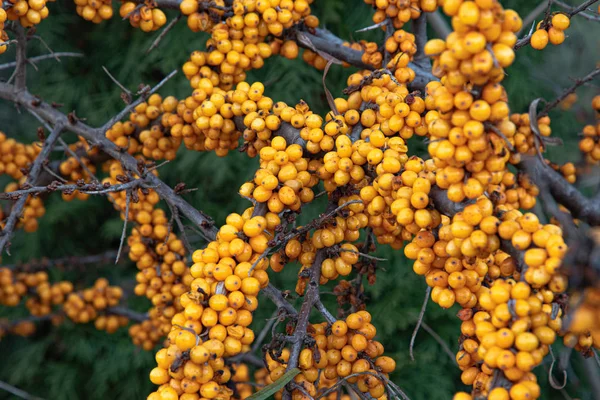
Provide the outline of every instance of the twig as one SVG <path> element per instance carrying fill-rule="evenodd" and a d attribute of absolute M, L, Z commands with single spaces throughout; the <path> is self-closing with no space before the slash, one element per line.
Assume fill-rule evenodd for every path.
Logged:
<path fill-rule="evenodd" d="M 88 175 L 90 179 L 95 179 L 93 180 L 97 182 L 99 181 L 97 177 L 95 175 L 87 166 L 83 161 L 69 146 L 62 138 L 59 138 L 59 141 L 64 148 L 66 152 L 76 159 L 82 168 Z"/>
<path fill-rule="evenodd" d="M 107 308 L 107 312 L 113 314 L 127 317 L 129 319 L 136 322 L 142 322 L 148 319 L 148 315 L 145 313 L 140 313 L 127 308 L 122 306 L 116 306 Z"/>
<path fill-rule="evenodd" d="M 108 70 L 105 66 L 101 66 L 104 71 L 115 84 L 122 90 L 125 95 L 126 99 L 125 100 L 127 104 L 131 103 L 132 99 L 132 94 L 130 90 L 129 90 L 118 81 Z"/>
<path fill-rule="evenodd" d="M 114 124 L 122 119 L 136 107 L 148 98 L 152 94 L 159 90 L 163 85 L 175 75 L 177 74 L 178 70 L 174 70 L 167 75 L 167 76 L 151 89 L 142 92 L 140 96 L 134 101 L 129 104 L 122 110 L 103 125 L 100 129 L 104 132 L 114 125 Z M 122 86 L 119 84 L 120 88 Z"/>
<path fill-rule="evenodd" d="M 501 130 L 491 123 L 486 122 L 484 125 L 486 129 L 491 130 L 505 141 L 507 148 L 512 152 L 514 152 L 514 147 L 507 137 L 502 132 Z"/>
<path fill-rule="evenodd" d="M 547 7 L 547 3 L 545 0 L 539 3 L 523 20 L 522 23 L 522 27 L 520 31 L 516 34 L 518 35 L 521 31 L 534 22 L 538 15 L 543 12 L 546 8 Z"/>
<path fill-rule="evenodd" d="M 384 26 L 388 23 L 387 19 L 381 22 L 356 30 L 355 33 L 358 33 L 372 30 L 377 29 Z"/>
<path fill-rule="evenodd" d="M 43 164 L 51 152 L 53 147 L 64 128 L 63 123 L 58 123 L 54 128 L 50 135 L 46 140 L 42 149 L 30 170 L 27 178 L 26 183 L 30 185 L 35 185 L 42 169 Z M 9 242 L 18 219 L 27 200 L 27 196 L 23 196 L 17 200 L 11 211 L 4 228 L 0 233 L 0 255 Z"/>
<path fill-rule="evenodd" d="M 25 391 L 9 384 L 3 381 L 0 381 L 0 389 L 1 389 L 10 393 L 20 398 L 27 400 L 43 400 L 42 398 L 32 395 Z"/>
<path fill-rule="evenodd" d="M 100 254 L 84 256 L 70 256 L 54 259 L 48 259 L 32 260 L 25 262 L 2 266 L 6 268 L 17 271 L 26 271 L 24 272 L 36 271 L 61 266 L 70 266 L 90 264 L 102 264 L 107 263 L 116 256 L 116 251 L 111 250 Z"/>
<path fill-rule="evenodd" d="M 115 261 L 116 265 L 119 261 L 120 255 L 123 247 L 126 235 L 127 225 L 129 217 L 129 209 L 131 197 L 131 191 L 127 190 L 126 193 L 126 203 L 124 219 L 123 227 L 121 236 L 120 243 Z"/>
<path fill-rule="evenodd" d="M 35 62 L 44 60 L 54 58 L 54 59 L 62 57 L 84 57 L 84 53 L 66 52 L 57 52 L 52 54 L 48 54 L 32 57 L 27 59 L 27 62 L 31 63 L 35 63 Z M 9 69 L 17 66 L 17 61 L 5 63 L 0 65 L 0 70 Z"/>
<path fill-rule="evenodd" d="M 280 309 L 284 310 L 291 316 L 297 316 L 297 311 L 285 298 L 280 290 L 276 288 L 273 284 L 269 283 L 265 288 L 260 291 L 261 294 L 263 294 L 267 297 Z"/>
<path fill-rule="evenodd" d="M 431 288 L 429 285 L 426 290 L 424 299 L 417 321 L 417 323 L 412 333 L 409 348 L 409 354 L 412 361 L 414 361 L 414 355 L 413 353 L 414 343 L 420 327 L 423 322 L 423 319 L 431 292 Z"/>
<path fill-rule="evenodd" d="M 83 185 L 73 184 L 53 185 L 52 183 L 46 186 L 35 186 L 24 189 L 16 190 L 13 192 L 0 193 L 0 200 L 14 200 L 26 195 L 33 194 L 38 195 L 44 193 L 59 191 L 76 191 L 92 195 L 99 195 L 118 192 L 142 186 L 140 180 L 136 180 L 125 183 L 107 186 L 102 184 L 95 183 L 85 184 Z"/>
<path fill-rule="evenodd" d="M 267 319 L 267 323 L 265 325 L 261 330 L 258 336 L 255 340 L 252 346 L 251 351 L 253 353 L 258 350 L 261 346 L 264 340 L 273 326 L 277 320 L 279 312 L 279 310 L 277 310 L 272 314 L 271 318 Z"/>
<path fill-rule="evenodd" d="M 578 15 L 588 20 L 593 21 L 600 21 L 600 15 L 596 15 L 582 11 L 582 12 L 578 13 Z M 568 13 L 571 13 L 574 9 L 575 8 L 571 6 L 562 1 L 556 0 L 554 0 L 554 3 L 563 8 L 567 10 Z M 592 12 L 591 9 L 590 12 Z"/>
<path fill-rule="evenodd" d="M 146 52 L 147 55 L 149 53 L 158 46 L 162 40 L 167 34 L 176 24 L 181 18 L 183 14 L 179 14 L 173 19 L 167 25 L 161 32 L 153 42 Z"/>
<path fill-rule="evenodd" d="M 440 336 L 426 323 L 423 320 L 422 325 L 423 329 L 427 331 L 442 347 L 445 352 L 453 362 L 456 366 L 457 363 L 454 354 L 448 346 L 446 342 L 442 340 Z"/>
<path fill-rule="evenodd" d="M 570 94 L 576 91 L 579 87 L 592 80 L 600 74 L 600 67 L 596 67 L 595 69 L 582 78 L 577 79 L 574 84 L 570 87 L 565 89 L 556 99 L 546 105 L 542 111 L 538 113 L 538 117 L 542 117 L 548 115 L 548 112 L 559 104 Z"/>

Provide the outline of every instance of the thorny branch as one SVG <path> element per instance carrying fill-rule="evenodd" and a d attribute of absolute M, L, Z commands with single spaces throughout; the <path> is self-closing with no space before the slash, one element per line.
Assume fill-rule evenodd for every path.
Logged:
<path fill-rule="evenodd" d="M 57 180 L 45 186 L 33 186 L 11 192 L 4 193 L 0 193 L 0 200 L 14 200 L 26 195 L 39 195 L 44 193 L 61 192 L 70 192 L 77 191 L 92 195 L 101 195 L 110 193 L 119 192 L 140 187 L 148 187 L 144 185 L 142 180 L 137 179 L 126 183 L 115 184 L 115 185 L 95 183 L 81 184 L 58 184 Z"/>
<path fill-rule="evenodd" d="M 207 238 L 214 238 L 217 231 L 212 220 L 206 215 L 191 205 L 178 195 L 174 190 L 153 174 L 147 172 L 145 166 L 140 164 L 134 157 L 125 152 L 104 136 L 104 130 L 90 127 L 78 120 L 71 119 L 65 114 L 25 90 L 16 93 L 12 84 L 0 83 L 0 98 L 8 100 L 27 109 L 35 112 L 47 122 L 55 126 L 60 123 L 64 126 L 64 129 L 79 135 L 111 157 L 121 162 L 125 170 L 140 176 L 148 186 L 154 187 L 159 196 L 168 203 L 178 208 L 182 214 L 198 227 Z"/>

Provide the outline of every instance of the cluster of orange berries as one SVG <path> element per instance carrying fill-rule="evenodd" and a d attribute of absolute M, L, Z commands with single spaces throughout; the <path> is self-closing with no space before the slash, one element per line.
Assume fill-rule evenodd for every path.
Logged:
<path fill-rule="evenodd" d="M 109 19 L 113 16 L 112 0 L 74 0 L 76 7 L 76 13 L 86 20 L 97 24 Z"/>
<path fill-rule="evenodd" d="M 125 2 L 120 6 L 119 13 L 123 19 L 128 18 L 132 27 L 138 28 L 139 27 L 142 31 L 147 32 L 155 31 L 162 27 L 166 23 L 167 19 L 163 11 L 155 7 L 155 3 L 150 0 L 147 0 L 144 4 L 140 6 L 134 2 L 128 1 Z M 107 18 L 99 17 L 105 19 Z"/>
<path fill-rule="evenodd" d="M 439 0 L 365 0 L 365 3 L 373 6 L 376 10 L 373 16 L 373 21 L 376 23 L 382 23 L 388 16 L 392 20 L 394 28 L 398 29 L 402 28 L 404 24 L 411 20 L 417 19 L 421 14 L 423 12 L 433 12 L 437 10 Z M 443 3 L 451 3 L 451 1 L 440 2 Z"/>
<path fill-rule="evenodd" d="M 570 18 L 566 14 L 560 13 L 556 13 L 551 17 L 550 21 L 540 21 L 536 27 L 536 31 L 531 36 L 530 42 L 532 49 L 541 50 L 547 46 L 549 42 L 554 45 L 559 45 L 563 43 L 565 39 L 565 35 L 564 31 L 570 26 Z"/>
<path fill-rule="evenodd" d="M 20 272 L 15 273 L 9 268 L 2 267 L 0 270 L 0 304 L 7 306 L 14 307 L 20 304 L 23 298 L 27 297 L 25 304 L 32 315 L 38 316 L 50 314 L 53 306 L 64 303 L 66 297 L 73 289 L 72 284 L 66 281 L 50 284 L 48 280 L 48 275 L 45 271 L 41 271 L 32 273 Z"/>
<path fill-rule="evenodd" d="M 22 213 L 19 217 L 17 224 L 17 228 L 23 228 L 25 232 L 31 233 L 37 231 L 39 226 L 38 219 L 44 216 L 46 211 L 45 207 L 41 198 L 31 195 L 27 195 L 27 199 Z M 19 184 L 15 182 L 11 182 L 5 187 L 4 192 L 9 193 L 19 189 Z M 0 221 L 0 227 L 4 227 L 4 221 Z M 23 182 L 24 178 L 21 179 Z"/>
<path fill-rule="evenodd" d="M 163 330 L 163 325 L 161 322 L 160 318 L 150 316 L 150 318 L 137 324 L 132 324 L 129 328 L 128 332 L 134 344 L 142 348 L 147 351 L 151 350 L 164 338 L 165 334 Z M 151 309 L 149 314 L 151 314 L 157 309 Z"/>
<path fill-rule="evenodd" d="M 77 323 L 86 323 L 94 321 L 95 327 L 99 330 L 104 330 L 109 333 L 113 333 L 119 328 L 128 324 L 128 320 L 125 316 L 110 315 L 110 307 L 118 306 L 123 294 L 122 288 L 115 286 L 109 286 L 109 282 L 104 278 L 100 278 L 95 281 L 93 286 L 78 292 L 69 294 L 63 307 L 64 312 L 68 318 Z"/>
<path fill-rule="evenodd" d="M 513 137 L 515 150 L 517 153 L 533 155 L 537 153 L 537 151 L 544 151 L 545 147 L 541 138 L 537 138 L 531 128 L 529 114 L 525 113 L 521 114 L 515 113 L 510 116 L 510 120 L 516 125 L 516 131 Z M 537 123 L 539 132 L 542 137 L 549 137 L 552 132 L 550 125 L 551 122 L 549 116 L 545 116 L 538 119 Z M 516 163 L 519 161 L 519 157 L 513 157 L 511 162 Z"/>
<path fill-rule="evenodd" d="M 567 278 L 558 271 L 567 250 L 560 227 L 553 225 L 542 225 L 534 214 L 513 210 L 506 213 L 497 228 L 501 239 L 510 240 L 514 248 L 523 252 L 523 264 L 515 269 L 513 260 L 508 258 L 513 265 L 506 269 L 505 261 L 500 264 L 500 276 L 495 278 L 488 271 L 488 277 L 494 280 L 489 286 L 481 286 L 476 292 L 478 311 L 474 310 L 472 305 L 463 309 L 461 331 L 463 335 L 462 348 L 457 355 L 457 362 L 463 371 L 462 382 L 474 386 L 474 395 L 481 394 L 500 399 L 537 399 L 540 395 L 540 389 L 531 370 L 541 363 L 562 327 L 562 310 L 557 303 L 558 297 L 567 289 Z M 492 377 L 495 370 L 500 370 L 503 377 L 511 383 L 506 387 L 492 387 Z M 472 398 L 462 392 L 455 399 Z"/>
<path fill-rule="evenodd" d="M 251 197 L 259 203 L 266 203 L 268 210 L 273 213 L 278 214 L 286 209 L 298 211 L 303 203 L 310 203 L 314 198 L 314 193 L 312 189 L 318 182 L 318 178 L 309 172 L 309 162 L 307 158 L 303 158 L 303 148 L 297 144 L 288 145 L 283 137 L 274 137 L 270 145 L 260 149 L 260 167 L 255 174 L 253 181 L 245 183 L 240 189 L 240 195 Z"/>
<path fill-rule="evenodd" d="M 564 336 L 563 341 L 566 346 L 573 348 L 586 354 L 592 347 L 600 350 L 600 291 L 597 285 L 589 288 L 587 288 L 583 293 L 571 295 L 570 302 L 578 306 L 572 312 L 571 321 L 568 327 L 568 331 Z"/>
<path fill-rule="evenodd" d="M 383 345 L 374 339 L 377 329 L 370 323 L 371 315 L 365 311 L 350 314 L 345 320 L 339 320 L 332 323 L 325 322 L 311 325 L 308 330 L 309 336 L 315 340 L 315 348 L 305 348 L 299 353 L 298 363 L 301 373 L 294 378 L 295 384 L 301 386 L 311 397 L 317 397 L 336 383 L 339 379 L 343 379 L 357 387 L 361 392 L 366 393 L 377 399 L 386 399 L 386 385 L 385 380 L 390 372 L 394 371 L 396 364 L 392 358 L 383 355 L 384 349 Z M 268 375 L 263 378 L 267 384 L 277 381 L 285 372 L 290 355 L 288 348 L 282 350 L 280 354 L 266 354 L 267 371 Z M 292 392 L 292 398 L 302 398 L 302 392 L 295 388 Z M 282 399 L 282 390 L 274 395 L 277 400 Z M 348 377 L 353 374 L 358 375 Z"/>
<path fill-rule="evenodd" d="M 269 279 L 265 270 L 268 266 L 267 260 L 259 260 L 260 255 L 267 250 L 267 232 L 272 235 L 274 227 L 281 223 L 277 215 L 269 212 L 262 216 L 253 214 L 254 208 L 248 208 L 242 215 L 230 213 L 217 235 L 217 240 L 212 242 L 204 249 L 195 251 L 192 256 L 194 263 L 190 270 L 192 280 L 188 290 L 180 296 L 179 301 L 183 309 L 172 317 L 172 329 L 168 335 L 166 347 L 158 352 L 156 358 L 158 366 L 151 371 L 150 380 L 161 387 L 148 398 L 162 399 L 166 393 L 178 395 L 199 393 L 204 398 L 219 398 L 228 399 L 234 394 L 227 384 L 232 376 L 230 368 L 224 364 L 224 357 L 230 357 L 248 350 L 254 339 L 254 332 L 248 327 L 252 321 L 252 313 L 258 306 L 257 296 L 261 288 L 268 284 Z"/>
<path fill-rule="evenodd" d="M 12 322 L 5 319 L 0 319 L 0 341 L 3 336 L 9 334 L 16 335 L 24 337 L 30 336 L 35 333 L 36 329 L 36 324 L 32 321 L 22 321 Z M 55 323 L 60 322 L 56 319 L 52 319 L 52 322 Z"/>
<path fill-rule="evenodd" d="M 49 15 L 49 11 L 46 5 L 48 1 L 44 0 L 7 0 L 6 14 L 9 20 L 18 20 L 23 27 L 31 27 L 38 24 Z"/>
<path fill-rule="evenodd" d="M 77 156 L 71 155 L 59 165 L 58 171 L 67 181 L 72 183 L 81 182 L 90 182 L 96 173 L 96 166 L 90 159 L 99 152 L 97 148 L 91 149 L 85 140 L 81 138 L 78 142 L 69 145 L 70 150 Z M 61 193 L 63 201 L 70 201 L 76 198 L 79 200 L 88 200 L 89 194 L 77 191 L 69 192 L 64 191 Z"/>
<path fill-rule="evenodd" d="M 180 295 L 185 292 L 191 281 L 185 259 L 186 251 L 182 241 L 170 230 L 168 220 L 164 211 L 155 207 L 160 200 L 156 191 L 138 189 L 136 195 L 137 201 L 132 201 L 129 207 L 129 215 L 124 215 L 127 208 L 127 195 L 123 192 L 111 193 L 115 208 L 121 212 L 121 217 L 135 222 L 136 224 L 127 240 L 130 260 L 134 261 L 139 271 L 136 275 L 137 284 L 134 289 L 134 293 L 139 296 L 145 296 L 151 300 L 153 307 L 149 313 L 150 319 L 159 321 L 162 335 L 166 335 L 171 328 L 170 319 L 182 308 L 178 300 Z M 110 176 L 103 181 L 115 185 L 125 175 L 122 166 L 117 162 L 113 162 L 109 168 Z M 157 325 L 152 321 L 151 326 Z"/>
<path fill-rule="evenodd" d="M 6 174 L 15 179 L 19 179 L 24 176 L 22 169 L 27 168 L 35 159 L 41 150 L 41 145 L 37 142 L 30 144 L 22 144 L 11 138 L 7 138 L 6 134 L 0 131 L 0 175 Z"/>
<path fill-rule="evenodd" d="M 131 154 L 141 154 L 147 159 L 162 160 L 160 159 L 173 160 L 181 143 L 181 132 L 174 127 L 182 122 L 180 117 L 176 113 L 179 102 L 175 97 L 169 96 L 163 99 L 159 94 L 152 94 L 147 101 L 139 104 L 129 116 L 129 121 L 116 123 L 106 132 L 106 136 L 118 146 L 125 149 Z"/>
<path fill-rule="evenodd" d="M 600 95 L 596 95 L 592 101 L 592 107 L 595 111 L 596 117 L 596 125 L 590 124 L 585 126 L 583 130 L 583 136 L 579 143 L 579 148 L 586 158 L 586 161 L 595 164 L 600 160 Z"/>

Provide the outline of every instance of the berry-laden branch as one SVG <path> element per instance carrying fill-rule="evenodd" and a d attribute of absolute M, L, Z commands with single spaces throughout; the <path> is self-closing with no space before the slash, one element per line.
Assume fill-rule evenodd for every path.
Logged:
<path fill-rule="evenodd" d="M 558 203 L 566 207 L 574 217 L 586 222 L 592 226 L 596 226 L 600 225 L 600 204 L 595 200 L 586 197 L 572 185 L 564 179 L 561 175 L 544 163 L 536 156 L 523 156 L 521 162 L 517 165 L 519 169 L 523 170 L 537 182 L 545 182 L 549 190 Z"/>
<path fill-rule="evenodd" d="M 319 300 L 319 282 L 321 265 L 326 257 L 326 250 L 322 249 L 316 252 L 315 260 L 312 265 L 308 270 L 309 276 L 309 281 L 301 308 L 298 314 L 297 321 L 294 332 L 291 339 L 292 346 L 290 355 L 286 370 L 289 371 L 297 367 L 300 354 L 307 336 L 307 330 L 309 323 L 309 318 L 313 308 Z M 291 390 L 287 389 L 284 393 L 284 399 L 288 400 L 291 399 Z"/>
<path fill-rule="evenodd" d="M 566 13 L 569 19 L 578 14 L 585 11 L 588 7 L 597 2 L 599 0 L 587 0 L 578 6 L 571 9 Z M 518 40 L 514 46 L 514 50 L 517 50 L 521 48 L 530 44 L 532 40 L 532 38 L 536 31 L 535 29 L 532 29 L 532 32 L 527 34 L 526 36 Z M 547 10 L 551 7 L 552 1 L 549 1 L 548 5 Z M 546 34 L 546 44 L 548 39 Z M 547 17 L 549 14 L 547 11 Z M 546 46 L 544 45 L 542 48 Z"/>
<path fill-rule="evenodd" d="M 149 187 L 153 187 L 162 199 L 180 210 L 182 214 L 198 227 L 206 237 L 213 237 L 216 233 L 213 222 L 209 217 L 191 205 L 181 197 L 171 188 L 156 176 L 146 171 L 145 166 L 139 164 L 135 158 L 123 151 L 105 137 L 103 131 L 91 127 L 66 115 L 26 90 L 15 92 L 15 86 L 0 82 L 0 98 L 10 101 L 36 113 L 53 126 L 61 125 L 67 130 L 81 136 L 108 155 L 122 163 L 125 168 L 132 173 L 140 176 Z"/>
<path fill-rule="evenodd" d="M 31 167 L 26 182 L 27 185 L 35 186 L 45 163 L 61 133 L 65 128 L 64 123 L 59 122 L 54 125 L 53 130 L 44 143 L 42 150 Z M 28 196 L 23 196 L 18 199 L 12 208 L 6 224 L 0 234 L 0 255 L 3 251 L 8 245 L 14 229 L 27 200 Z"/>
<path fill-rule="evenodd" d="M 77 191 L 92 195 L 100 195 L 134 189 L 141 187 L 147 187 L 141 179 L 136 179 L 129 182 L 115 185 L 97 183 L 65 184 L 61 184 L 56 180 L 45 186 L 35 186 L 17 190 L 6 193 L 0 193 L 0 200 L 15 200 L 27 195 L 39 195 L 44 193 L 61 192 L 70 192 Z"/>

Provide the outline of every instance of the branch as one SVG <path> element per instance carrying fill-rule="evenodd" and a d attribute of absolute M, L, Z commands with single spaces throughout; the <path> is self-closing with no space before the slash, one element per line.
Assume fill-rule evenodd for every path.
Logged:
<path fill-rule="evenodd" d="M 297 36 L 298 44 L 303 47 L 325 53 L 358 68 L 372 70 L 375 68 L 362 62 L 362 51 L 353 49 L 343 45 L 343 40 L 324 28 L 317 28 L 314 35 L 308 32 L 297 32 Z M 425 85 L 431 81 L 436 81 L 440 80 L 432 74 L 430 69 L 424 68 L 416 63 L 410 62 L 409 67 L 415 71 L 415 80 L 409 85 L 415 88 L 422 89 Z"/>
<path fill-rule="evenodd" d="M 16 190 L 12 192 L 0 193 L 0 200 L 13 200 L 18 199 L 22 196 L 31 194 L 38 195 L 43 193 L 62 192 L 69 192 L 77 190 L 82 193 L 93 195 L 98 195 L 111 193 L 139 187 L 146 187 L 141 180 L 134 180 L 126 183 L 111 185 L 107 184 L 93 183 L 80 185 L 78 184 L 68 184 L 56 185 L 56 181 L 46 186 L 35 186 L 24 189 Z"/>
<path fill-rule="evenodd" d="M 417 50 L 414 56 L 415 62 L 424 69 L 431 70 L 431 62 L 430 58 L 426 56 L 424 52 L 424 48 L 428 40 L 427 35 L 427 18 L 426 13 L 421 13 L 421 15 L 416 19 L 412 21 L 413 27 L 413 33 L 415 36 L 415 42 Z"/>
<path fill-rule="evenodd" d="M 592 80 L 597 76 L 600 75 L 600 66 L 599 66 L 582 78 L 576 79 L 574 84 L 570 87 L 565 89 L 556 99 L 546 105 L 542 111 L 538 113 L 538 117 L 542 117 L 548 115 L 548 112 L 559 104 L 570 94 L 576 91 L 579 87 Z"/>
<path fill-rule="evenodd" d="M 451 218 L 456 214 L 464 209 L 465 206 L 474 203 L 474 201 L 466 200 L 460 203 L 456 203 L 450 200 L 447 195 L 447 191 L 438 187 L 437 185 L 433 185 L 430 191 L 429 196 L 433 202 L 435 209 L 441 213 Z"/>
<path fill-rule="evenodd" d="M 449 25 L 442 15 L 439 10 L 432 13 L 425 13 L 428 22 L 440 38 L 444 39 L 453 31 Z"/>
<path fill-rule="evenodd" d="M 448 346 L 446 342 L 442 340 L 440 336 L 426 323 L 423 320 L 422 325 L 423 329 L 429 333 L 442 347 L 445 352 L 456 366 L 457 362 L 454 354 Z"/>
<path fill-rule="evenodd" d="M 21 263 L 18 263 L 10 265 L 3 265 L 3 267 L 8 269 L 26 272 L 36 271 L 55 267 L 59 267 L 67 265 L 71 266 L 75 265 L 96 264 L 108 264 L 110 260 L 116 256 L 116 251 L 112 250 L 107 251 L 107 252 L 95 255 L 83 256 L 70 256 L 54 259 L 47 259 L 33 260 Z"/>
<path fill-rule="evenodd" d="M 280 309 L 284 309 L 288 314 L 292 316 L 296 316 L 297 312 L 295 308 L 287 301 L 280 290 L 276 288 L 273 284 L 269 283 L 265 288 L 259 292 L 263 294 L 267 297 Z"/>
<path fill-rule="evenodd" d="M 27 392 L 23 390 L 13 386 L 3 381 L 0 381 L 0 389 L 1 389 L 10 393 L 16 396 L 26 400 L 43 400 L 42 398 L 32 395 Z"/>
<path fill-rule="evenodd" d="M 36 184 L 44 163 L 50 154 L 54 145 L 59 137 L 64 128 L 64 124 L 61 121 L 55 124 L 54 129 L 46 140 L 40 153 L 35 160 L 27 177 L 26 183 L 30 185 L 34 185 Z M 11 211 L 4 228 L 0 234 L 0 255 L 2 252 L 9 242 L 18 219 L 26 202 L 28 196 L 23 196 L 16 202 Z"/>
<path fill-rule="evenodd" d="M 66 52 L 56 52 L 56 53 L 37 56 L 29 58 L 26 61 L 29 63 L 36 63 L 34 62 L 50 59 L 56 59 L 62 57 L 84 57 L 84 53 Z M 0 65 L 0 70 L 12 68 L 17 66 L 17 61 L 13 62 L 10 62 Z"/>
<path fill-rule="evenodd" d="M 546 9 L 547 5 L 547 1 L 545 0 L 544 0 L 529 13 L 522 21 L 522 26 L 521 31 L 526 28 L 533 23 L 538 16 L 540 14 Z"/>
<path fill-rule="evenodd" d="M 426 290 L 424 299 L 417 321 L 417 323 L 413 331 L 410 342 L 409 350 L 409 354 L 412 361 L 414 361 L 413 349 L 415 340 L 420 327 L 423 322 L 423 319 L 426 309 L 431 292 L 432 289 L 429 285 Z"/>
<path fill-rule="evenodd" d="M 570 14 L 576 8 L 567 4 L 562 1 L 556 0 L 554 0 L 554 3 L 563 8 Z M 582 11 L 578 15 L 588 20 L 595 21 L 600 21 L 600 16 L 587 13 Z"/>
<path fill-rule="evenodd" d="M 147 87 L 140 92 L 140 96 L 133 102 L 127 105 L 123 110 L 113 117 L 103 125 L 100 129 L 103 133 L 104 132 L 109 129 L 117 122 L 124 118 L 128 114 L 136 107 L 148 98 L 152 94 L 159 90 L 167 81 L 177 74 L 177 70 L 173 70 L 172 72 L 167 75 L 164 79 L 151 89 Z M 128 92 L 122 85 L 118 85 L 123 89 Z M 113 81 L 116 80 L 109 74 Z M 108 72 L 105 68 L 105 72 L 109 73 Z"/>
<path fill-rule="evenodd" d="M 25 28 L 19 24 L 15 24 L 14 27 L 17 39 L 16 54 L 16 67 L 13 75 L 15 80 L 15 89 L 20 90 L 25 89 L 26 85 L 26 66 L 27 60 L 26 56 L 27 38 Z"/>
<path fill-rule="evenodd" d="M 79 135 L 114 159 L 120 161 L 126 170 L 132 171 L 143 179 L 145 184 L 154 188 L 161 198 L 180 210 L 182 214 L 198 227 L 207 238 L 215 238 L 217 231 L 212 220 L 206 215 L 192 206 L 182 198 L 170 187 L 157 177 L 147 172 L 144 166 L 139 164 L 137 159 L 125 152 L 104 136 L 104 130 L 90 127 L 77 120 L 72 119 L 47 103 L 25 90 L 18 93 L 14 93 L 14 86 L 4 83 L 0 83 L 0 98 L 8 100 L 38 114 L 46 121 L 55 125 L 62 123 L 65 129 Z"/>
<path fill-rule="evenodd" d="M 589 6 L 597 2 L 599 0 L 587 0 L 579 6 L 573 8 L 567 13 L 570 18 L 579 13 L 586 10 Z M 517 50 L 529 44 L 534 30 L 523 38 L 518 40 L 514 46 L 514 50 Z"/>
<path fill-rule="evenodd" d="M 321 270 L 321 265 L 326 257 L 326 249 L 321 249 L 317 251 L 313 264 L 308 271 L 310 276 L 303 302 L 299 313 L 298 318 L 292 339 L 293 343 L 286 371 L 289 371 L 298 366 L 299 356 L 303 346 L 304 340 L 307 334 L 307 330 L 309 322 L 309 317 L 312 309 L 319 300 L 319 282 Z M 289 390 L 285 390 L 283 398 L 287 400 L 291 399 L 291 394 Z"/>
<path fill-rule="evenodd" d="M 157 37 L 153 42 L 146 52 L 147 55 L 149 53 L 158 46 L 162 40 L 167 34 L 176 24 L 182 17 L 182 13 L 178 15 L 172 19 Z"/>
<path fill-rule="evenodd" d="M 107 308 L 107 312 L 111 314 L 118 315 L 126 317 L 131 320 L 137 322 L 142 322 L 148 319 L 147 313 L 140 313 L 127 308 L 122 306 L 116 306 Z"/>
<path fill-rule="evenodd" d="M 584 221 L 592 226 L 596 226 L 600 225 L 600 203 L 596 202 L 592 199 L 586 197 L 567 181 L 558 173 L 534 156 L 527 156 L 523 155 L 522 160 L 516 167 L 528 174 L 536 184 L 539 182 L 545 182 L 550 192 L 558 203 L 566 207 L 571 213 L 573 217 Z"/>

